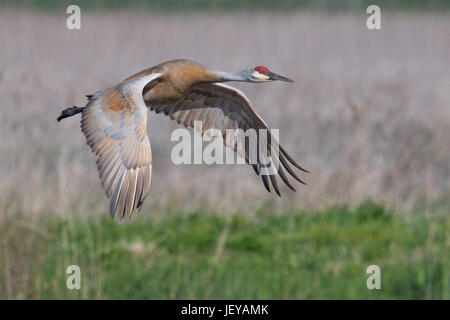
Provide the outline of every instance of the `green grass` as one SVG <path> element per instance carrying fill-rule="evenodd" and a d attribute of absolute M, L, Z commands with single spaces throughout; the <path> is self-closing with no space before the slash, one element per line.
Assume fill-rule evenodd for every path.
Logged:
<path fill-rule="evenodd" d="M 0 298 L 71 299 L 81 298 L 128 299 L 345 299 L 450 299 L 450 239 L 450 222 L 449 217 L 419 213 L 405 215 L 395 214 L 369 201 L 352 210 L 342 206 L 319 212 L 287 212 L 277 215 L 261 210 L 254 219 L 238 213 L 227 219 L 213 214 L 168 212 L 164 218 L 154 220 L 138 216 L 122 224 L 107 217 L 75 221 L 50 218 L 39 227 L 34 226 L 25 232 L 20 224 L 5 224 L 0 231 L 4 243 L 0 269 Z M 65 270 L 71 263 L 81 267 L 81 290 L 69 290 L 65 287 L 67 275 Z M 381 267 L 381 290 L 368 290 L 366 286 L 366 268 L 373 263 Z"/>

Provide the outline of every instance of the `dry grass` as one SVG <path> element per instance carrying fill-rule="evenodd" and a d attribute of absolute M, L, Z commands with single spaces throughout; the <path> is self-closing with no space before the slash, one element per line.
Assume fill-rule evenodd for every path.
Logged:
<path fill-rule="evenodd" d="M 280 129 L 281 141 L 297 160 L 313 173 L 305 177 L 309 187 L 299 186 L 297 194 L 286 190 L 281 200 L 267 193 L 250 168 L 242 166 L 175 166 L 170 161 L 170 132 L 178 126 L 161 116 L 150 114 L 148 128 L 154 155 L 154 177 L 151 195 L 142 209 L 145 215 L 155 215 L 169 204 L 182 204 L 188 208 L 213 206 L 218 211 L 246 211 L 263 205 L 320 207 L 335 203 L 357 203 L 368 197 L 401 208 L 448 199 L 450 188 L 450 76 L 448 32 L 450 23 L 449 14 L 383 14 L 383 30 L 371 31 L 365 29 L 365 15 L 301 13 L 286 15 L 218 13 L 179 15 L 159 15 L 133 12 L 111 13 L 82 13 L 82 31 L 71 31 L 65 28 L 65 16 L 17 11 L 2 11 L 0 15 L 0 118 L 2 125 L 0 129 L 0 196 L 2 216 L 47 212 L 63 215 L 107 212 L 107 203 L 97 177 L 94 158 L 85 143 L 76 118 L 57 123 L 56 116 L 65 107 L 85 104 L 84 95 L 116 83 L 136 71 L 166 60 L 183 57 L 193 59 L 217 69 L 238 70 L 261 63 L 295 80 L 294 84 L 277 83 L 258 85 L 238 84 L 248 95 L 271 127 Z"/>

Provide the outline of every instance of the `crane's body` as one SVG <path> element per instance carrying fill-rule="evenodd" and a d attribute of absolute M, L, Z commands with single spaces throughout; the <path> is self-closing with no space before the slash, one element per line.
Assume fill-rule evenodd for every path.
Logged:
<path fill-rule="evenodd" d="M 57 121 L 82 112 L 81 128 L 91 149 L 97 155 L 97 165 L 102 184 L 107 196 L 111 198 L 110 207 L 111 217 L 118 211 L 120 218 L 130 217 L 135 209 L 140 210 L 145 199 L 149 193 L 151 183 L 152 161 L 150 142 L 147 136 L 147 107 L 158 113 L 162 113 L 186 127 L 194 127 L 194 121 L 203 121 L 202 134 L 209 129 L 217 129 L 223 132 L 228 129 L 268 129 L 267 125 L 257 113 L 254 107 L 241 91 L 220 83 L 228 81 L 265 82 L 279 80 L 291 82 L 293 81 L 271 72 L 266 68 L 261 66 L 237 72 L 212 71 L 197 63 L 189 60 L 173 60 L 155 66 L 135 74 L 114 86 L 87 96 L 89 101 L 85 107 L 74 107 L 63 110 Z M 286 185 L 295 191 L 283 171 L 283 167 L 298 181 L 303 183 L 290 166 L 289 163 L 301 170 L 307 172 L 292 159 L 281 146 L 272 142 L 270 136 L 266 141 L 258 135 L 258 140 L 276 153 L 266 155 L 258 152 L 257 163 L 250 163 L 244 139 L 223 140 L 225 145 L 232 148 L 247 160 L 261 177 L 266 188 L 270 192 L 269 178 L 276 193 L 281 195 L 274 174 L 260 174 L 264 157 L 281 164 L 277 172 Z"/>

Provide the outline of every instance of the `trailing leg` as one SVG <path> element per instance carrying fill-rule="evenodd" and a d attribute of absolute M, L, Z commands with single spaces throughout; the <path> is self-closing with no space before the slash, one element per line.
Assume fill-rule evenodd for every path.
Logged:
<path fill-rule="evenodd" d="M 83 111 L 86 107 L 81 107 L 73 106 L 62 111 L 60 115 L 58 116 L 57 120 L 58 122 L 63 119 L 69 117 L 73 116 Z"/>

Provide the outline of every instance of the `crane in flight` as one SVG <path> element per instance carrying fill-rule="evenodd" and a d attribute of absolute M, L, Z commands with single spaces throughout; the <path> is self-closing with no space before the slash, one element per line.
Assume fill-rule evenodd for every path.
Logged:
<path fill-rule="evenodd" d="M 152 161 L 151 148 L 147 133 L 147 107 L 158 113 L 162 113 L 188 128 L 194 127 L 194 121 L 202 121 L 202 135 L 209 129 L 217 129 L 224 134 L 227 129 L 257 130 L 269 128 L 258 114 L 254 106 L 241 91 L 222 83 L 232 81 L 258 83 L 278 80 L 288 82 L 294 81 L 270 71 L 265 67 L 259 66 L 238 72 L 229 72 L 213 71 L 193 61 L 181 59 L 162 63 L 133 75 L 116 85 L 87 96 L 88 102 L 85 107 L 73 107 L 63 110 L 56 120 L 59 120 L 81 113 L 81 129 L 92 151 L 97 156 L 97 166 L 101 182 L 107 196 L 110 200 L 109 212 L 112 218 L 117 211 L 120 218 L 131 217 L 135 209 L 140 210 L 145 199 L 149 194 L 152 176 Z M 308 172 L 294 161 L 290 155 L 277 143 L 272 143 L 270 133 L 264 142 L 258 133 L 258 143 L 266 144 L 268 150 L 275 151 L 264 154 L 258 150 L 257 163 L 250 163 L 244 138 L 224 139 L 224 144 L 243 156 L 246 162 L 252 165 L 256 173 L 260 176 L 267 191 L 271 192 L 270 183 L 278 195 L 280 195 L 276 174 L 280 177 L 288 187 L 296 191 L 284 173 L 283 166 L 295 180 L 305 184 L 292 169 L 291 164 L 302 171 Z M 264 174 L 260 171 L 267 157 L 279 166 L 276 173 Z"/>

